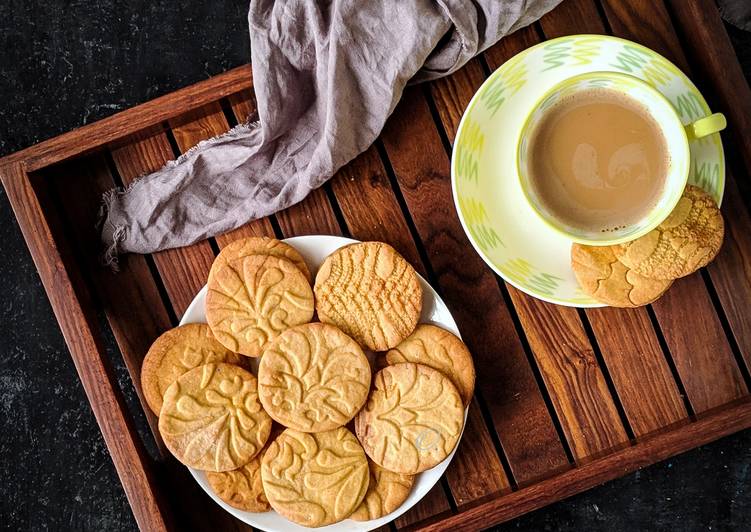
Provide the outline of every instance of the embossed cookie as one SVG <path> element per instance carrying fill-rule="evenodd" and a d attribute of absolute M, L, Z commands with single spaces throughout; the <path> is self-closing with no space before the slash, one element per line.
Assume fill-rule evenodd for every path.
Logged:
<path fill-rule="evenodd" d="M 630 269 L 646 277 L 657 279 L 674 279 L 688 275 L 709 263 L 719 251 L 724 237 L 724 221 L 714 198 L 698 187 L 689 184 L 672 213 L 655 229 L 633 241 L 615 246 L 613 250 L 617 258 Z"/>
<path fill-rule="evenodd" d="M 282 241 L 268 237 L 250 237 L 233 241 L 222 249 L 212 265 L 209 277 L 216 270 L 231 261 L 253 255 L 267 255 L 274 256 L 286 259 L 293 263 L 302 272 L 309 283 L 313 280 L 309 269 L 302 255 L 292 246 Z"/>
<path fill-rule="evenodd" d="M 253 255 L 231 261 L 217 268 L 209 279 L 206 300 L 206 316 L 210 327 L 218 341 L 233 351 L 250 356 L 260 356 L 267 343 L 289 327 L 309 322 L 313 318 L 314 307 L 312 290 L 303 273 L 290 261 L 274 256 Z"/>
<path fill-rule="evenodd" d="M 342 426 L 352 419 L 366 401 L 371 381 L 371 373 L 368 361 L 362 350 L 356 342 L 335 326 L 322 323 L 310 323 L 286 330 L 268 344 L 258 368 L 259 396 L 265 410 L 277 421 L 287 427 L 304 432 L 321 432 Z"/>
<path fill-rule="evenodd" d="M 414 482 L 414 476 L 388 471 L 371 460 L 368 460 L 370 475 L 369 485 L 363 501 L 349 518 L 359 521 L 378 519 L 396 510 L 407 498 Z"/>
<path fill-rule="evenodd" d="M 166 446 L 180 462 L 188 466 L 207 471 L 226 471 L 236 469 L 248 463 L 263 447 L 269 437 L 272 421 L 259 402 L 257 392 L 257 380 L 251 373 L 237 366 L 221 363 L 204 365 L 193 369 L 181 376 L 167 389 L 159 418 L 158 428 Z"/>
<path fill-rule="evenodd" d="M 471 355 L 465 344 L 457 337 L 450 332 L 437 326 L 428 324 L 420 324 L 410 336 L 386 354 L 386 360 L 388 364 L 412 362 L 429 366 L 440 371 L 450 379 L 459 392 L 465 407 L 471 401 L 475 382 L 475 370 Z"/>
<path fill-rule="evenodd" d="M 365 406 L 355 418 L 355 426 L 357 437 L 370 458 L 385 469 L 400 473 L 415 474 L 433 467 L 447 457 L 455 447 L 461 435 L 464 417 L 464 409 L 458 391 L 448 378 L 436 369 L 420 364 L 404 363 L 386 367 L 375 375 L 373 388 Z"/>
<path fill-rule="evenodd" d="M 343 426 L 330 431 L 315 433 L 305 433 L 289 429 L 285 430 L 268 448 L 263 457 L 261 471 L 264 490 L 271 505 L 275 511 L 294 522 L 307 527 L 318 527 L 344 520 L 360 505 L 368 488 L 369 474 L 366 455 L 354 435 Z"/>
<path fill-rule="evenodd" d="M 618 260 L 613 251 L 613 246 L 589 246 L 573 243 L 571 250 L 572 269 L 583 291 L 599 301 L 614 307 L 636 307 L 648 304 L 660 297 L 672 285 L 672 280 L 652 279 L 639 274 L 630 269 Z"/>
<path fill-rule="evenodd" d="M 320 320 L 337 326 L 361 344 L 373 350 L 386 350 L 395 346 L 413 331 L 420 315 L 422 300 L 422 290 L 416 273 L 410 264 L 390 246 L 381 242 L 366 242 L 344 246 L 326 258 L 316 277 L 315 284 L 316 309 Z"/>
<path fill-rule="evenodd" d="M 162 334 L 153 343 L 144 359 L 141 370 L 141 384 L 145 398 L 150 408 L 158 415 L 160 411 L 165 391 L 178 377 L 197 366 L 212 362 L 223 362 L 239 364 L 242 357 L 230 351 L 215 339 L 208 325 L 201 323 L 194 323 L 177 327 Z"/>
<path fill-rule="evenodd" d="M 264 492 L 261 477 L 261 453 L 239 469 L 223 472 L 207 472 L 207 479 L 212 489 L 221 500 L 234 507 L 245 511 L 256 512 L 265 512 L 269 510 L 270 506 Z"/>

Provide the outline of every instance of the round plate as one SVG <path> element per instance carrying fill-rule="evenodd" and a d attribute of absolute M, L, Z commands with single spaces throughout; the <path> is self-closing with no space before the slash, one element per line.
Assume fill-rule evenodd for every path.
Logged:
<path fill-rule="evenodd" d="M 315 529 L 322 531 L 368 531 L 384 525 L 400 516 L 421 500 L 438 481 L 448 466 L 456 451 L 456 446 L 454 450 L 444 461 L 434 467 L 417 475 L 412 489 L 407 499 L 397 510 L 379 519 L 360 522 L 348 519 L 332 525 Z M 298 531 L 311 529 L 294 524 L 272 510 L 264 513 L 254 513 L 240 510 L 228 505 L 216 496 L 207 481 L 204 471 L 188 468 L 198 483 L 215 502 L 228 512 L 240 520 L 254 527 L 268 531 Z M 297 249 L 302 255 L 314 276 L 326 257 L 336 250 L 345 245 L 358 242 L 357 240 L 333 236 L 314 235 L 289 238 L 284 241 Z M 434 323 L 460 336 L 457 326 L 448 309 L 434 289 L 418 274 L 423 291 L 422 311 L 419 323 Z M 206 322 L 205 311 L 205 298 L 207 289 L 205 285 L 188 307 L 180 323 Z M 255 362 L 253 372 L 257 371 L 257 359 L 250 359 Z"/>
<path fill-rule="evenodd" d="M 473 97 L 459 125 L 452 156 L 451 172 L 454 201 L 464 229 L 476 250 L 491 268 L 513 286 L 539 299 L 563 305 L 579 307 L 597 307 L 603 305 L 582 292 L 570 267 L 570 240 L 556 233 L 537 217 L 524 198 L 517 179 L 514 151 L 522 123 L 536 101 L 554 84 L 574 75 L 595 71 L 617 71 L 639 77 L 660 91 L 671 101 L 684 125 L 711 114 L 708 105 L 694 84 L 674 65 L 657 53 L 636 43 L 613 37 L 594 35 L 574 35 L 543 42 L 512 57 L 490 76 Z M 719 133 L 690 142 L 691 162 L 688 182 L 699 186 L 710 192 L 719 203 L 724 192 L 725 172 L 723 149 Z"/>

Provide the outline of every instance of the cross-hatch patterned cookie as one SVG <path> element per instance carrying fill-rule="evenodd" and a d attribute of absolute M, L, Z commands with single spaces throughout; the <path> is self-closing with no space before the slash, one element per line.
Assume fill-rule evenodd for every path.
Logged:
<path fill-rule="evenodd" d="M 261 255 L 274 256 L 286 259 L 293 263 L 304 275 L 309 284 L 313 279 L 308 267 L 302 255 L 292 246 L 274 238 L 266 237 L 250 237 L 234 241 L 224 247 L 213 262 L 209 276 L 221 267 L 231 261 L 253 255 Z"/>
<path fill-rule="evenodd" d="M 207 471 L 226 471 L 236 469 L 246 464 L 262 449 L 270 434 L 272 420 L 262 408 L 257 393 L 257 380 L 251 373 L 237 366 L 226 364 L 205 364 L 184 374 L 167 389 L 159 420 L 159 431 L 166 445 L 179 461 L 188 466 Z"/>
<path fill-rule="evenodd" d="M 408 338 L 386 354 L 386 362 L 390 365 L 407 362 L 412 362 L 429 366 L 440 371 L 451 380 L 459 392 L 465 407 L 471 401 L 475 382 L 475 371 L 471 354 L 464 343 L 452 333 L 435 325 L 420 324 Z"/>
<path fill-rule="evenodd" d="M 211 487 L 220 499 L 232 506 L 245 511 L 256 512 L 265 512 L 271 509 L 263 489 L 261 475 L 261 456 L 255 456 L 250 462 L 238 469 L 225 472 L 207 472 L 207 479 Z"/>
<path fill-rule="evenodd" d="M 158 337 L 150 348 L 143 361 L 141 372 L 141 383 L 144 395 L 150 408 L 158 415 L 161 409 L 165 390 L 179 377 L 188 371 L 202 364 L 225 362 L 239 365 L 242 357 L 230 351 L 215 339 L 207 324 L 195 323 L 181 326 L 167 331 Z"/>
<path fill-rule="evenodd" d="M 435 369 L 420 364 L 404 363 L 386 367 L 375 375 L 373 388 L 365 406 L 355 418 L 355 427 L 357 436 L 369 457 L 378 464 L 391 471 L 408 474 L 415 474 L 433 467 L 447 457 L 455 447 L 460 437 L 464 418 L 464 410 L 458 391 L 448 378 Z"/>
<path fill-rule="evenodd" d="M 574 243 L 571 249 L 572 269 L 583 291 L 604 304 L 616 307 L 637 307 L 651 303 L 661 296 L 672 284 L 672 280 L 651 279 L 637 273 L 626 266 L 617 259 L 613 251 L 613 246 L 588 246 Z"/>
<path fill-rule="evenodd" d="M 321 432 L 345 425 L 360 409 L 367 398 L 371 380 L 371 373 L 368 361 L 362 350 L 356 342 L 336 327 L 321 323 L 311 323 L 289 329 L 269 343 L 261 359 L 258 372 L 260 400 L 267 412 L 278 422 L 287 427 L 304 432 Z"/>
<path fill-rule="evenodd" d="M 256 255 L 234 260 L 218 268 L 209 279 L 206 300 L 206 312 L 207 320 L 217 340 L 233 351 L 255 357 L 260 356 L 267 343 L 289 327 L 309 322 L 313 318 L 314 305 L 311 287 L 300 270 L 289 261 L 278 257 Z"/>
<path fill-rule="evenodd" d="M 271 506 L 280 514 L 294 522 L 307 527 L 319 527 L 340 521 L 348 517 L 362 501 L 368 487 L 369 477 L 366 455 L 354 435 L 344 427 L 319 433 L 305 433 L 287 429 L 269 446 L 262 459 L 262 477 L 264 489 Z"/>
<path fill-rule="evenodd" d="M 343 247 L 331 254 L 322 264 L 315 281 L 316 308 L 320 321 L 336 325 L 361 344 L 373 350 L 385 350 L 395 346 L 413 331 L 419 318 L 422 304 L 422 290 L 416 273 L 410 264 L 390 246 L 381 242 L 364 242 Z"/>
<path fill-rule="evenodd" d="M 369 459 L 370 481 L 364 500 L 349 518 L 359 521 L 378 519 L 396 510 L 407 498 L 414 482 L 414 476 L 397 473 L 386 470 Z"/>
<path fill-rule="evenodd" d="M 718 206 L 711 196 L 696 186 L 688 185 L 677 205 L 670 215 L 655 229 L 633 241 L 615 246 L 613 250 L 617 258 L 625 265 L 637 273 L 649 278 L 669 280 L 686 276 L 707 265 L 718 253 L 724 237 L 724 222 Z"/>

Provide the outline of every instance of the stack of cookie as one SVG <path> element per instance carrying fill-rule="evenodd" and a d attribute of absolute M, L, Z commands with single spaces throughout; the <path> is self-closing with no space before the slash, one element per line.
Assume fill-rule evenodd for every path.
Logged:
<path fill-rule="evenodd" d="M 452 452 L 462 432 L 465 408 L 473 394 L 475 375 L 471 355 L 459 338 L 435 325 L 418 324 L 422 306 L 422 290 L 416 271 L 392 247 L 380 242 L 357 243 L 341 248 L 325 259 L 311 288 L 311 273 L 302 256 L 290 245 L 271 238 L 249 238 L 229 244 L 217 257 L 209 274 L 206 308 L 207 324 L 188 324 L 166 332 L 155 341 L 142 363 L 142 387 L 149 405 L 159 417 L 159 430 L 168 449 L 184 464 L 207 472 L 208 482 L 219 498 L 239 509 L 258 513 L 272 509 L 294 522 L 309 527 L 325 526 L 349 517 L 359 520 L 377 519 L 397 509 L 408 497 L 416 474 L 436 465 Z M 249 370 L 257 359 L 257 377 Z"/>
<path fill-rule="evenodd" d="M 589 246 L 573 243 L 571 251 L 572 269 L 583 291 L 604 304 L 616 307 L 637 307 L 651 303 L 665 293 L 675 279 L 686 276 L 709 264 L 719 252 L 724 236 L 724 222 L 718 206 L 711 196 L 696 186 L 688 185 L 672 213 L 656 228 L 638 239 L 622 244 L 611 246 Z"/>

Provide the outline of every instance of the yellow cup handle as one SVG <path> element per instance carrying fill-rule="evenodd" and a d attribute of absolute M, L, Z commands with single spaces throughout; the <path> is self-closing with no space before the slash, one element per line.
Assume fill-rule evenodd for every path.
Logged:
<path fill-rule="evenodd" d="M 715 113 L 707 117 L 702 118 L 685 126 L 685 129 L 689 140 L 697 139 L 716 133 L 725 129 L 727 125 L 727 121 L 725 117 L 722 113 Z"/>

